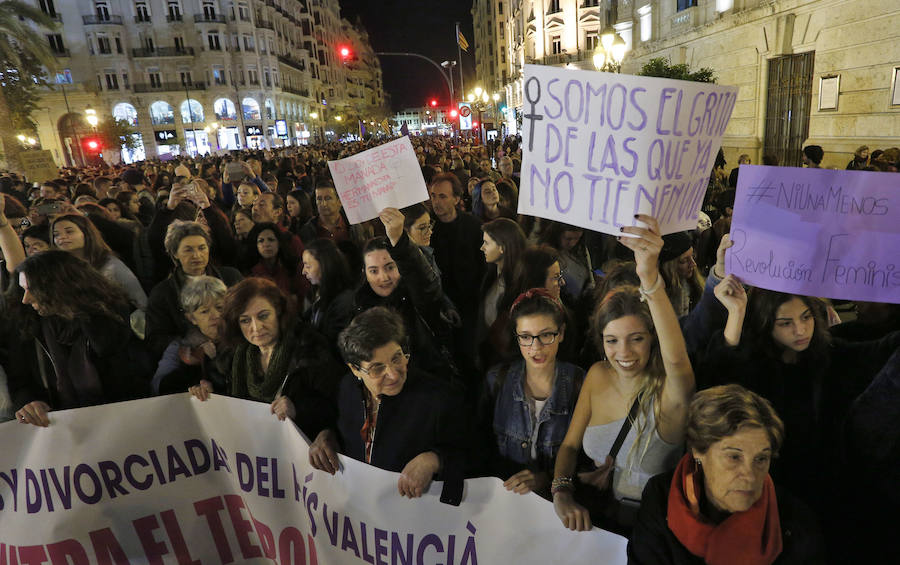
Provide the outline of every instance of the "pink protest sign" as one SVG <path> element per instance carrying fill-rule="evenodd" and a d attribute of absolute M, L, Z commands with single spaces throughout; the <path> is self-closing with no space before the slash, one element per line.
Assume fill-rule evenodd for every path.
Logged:
<path fill-rule="evenodd" d="M 731 231 L 734 246 L 726 254 L 726 271 L 753 286 L 795 294 L 854 300 L 900 303 L 900 175 L 888 173 L 741 165 Z"/>
<path fill-rule="evenodd" d="M 429 198 L 419 163 L 409 138 L 404 136 L 398 139 L 353 155 L 344 159 L 327 162 L 339 197 L 350 224 L 356 224 L 375 218 L 383 208 L 390 207 L 400 208 L 424 201 Z"/>

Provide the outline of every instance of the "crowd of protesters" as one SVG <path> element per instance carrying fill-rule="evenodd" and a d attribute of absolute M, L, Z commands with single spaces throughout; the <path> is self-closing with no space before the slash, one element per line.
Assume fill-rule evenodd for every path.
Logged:
<path fill-rule="evenodd" d="M 458 505 L 465 477 L 498 476 L 510 492 L 551 499 L 564 528 L 588 531 L 595 525 L 630 537 L 629 560 L 634 563 L 752 563 L 897 562 L 885 511 L 900 505 L 900 305 L 832 301 L 748 287 L 724 270 L 738 169 L 728 174 L 720 151 L 696 230 L 662 236 L 655 217 L 640 215 L 616 237 L 517 213 L 521 163 L 520 140 L 513 137 L 481 145 L 453 138 L 412 138 L 430 199 L 403 209 L 386 208 L 372 221 L 350 225 L 326 164 L 379 144 L 373 140 L 62 170 L 58 179 L 35 183 L 11 173 L 0 173 L 0 282 L 4 291 L 0 319 L 0 418 L 41 426 L 52 425 L 52 411 L 187 391 L 202 402 L 216 393 L 268 403 L 274 418 L 292 420 L 311 439 L 310 464 L 329 473 L 339 472 L 338 452 L 399 474 L 398 491 L 403 496 L 420 497 L 433 479 L 445 481 L 441 500 Z M 863 145 L 847 168 L 897 173 L 900 150 L 872 151 Z M 824 150 L 812 145 L 803 151 L 806 166 L 819 166 Z"/>

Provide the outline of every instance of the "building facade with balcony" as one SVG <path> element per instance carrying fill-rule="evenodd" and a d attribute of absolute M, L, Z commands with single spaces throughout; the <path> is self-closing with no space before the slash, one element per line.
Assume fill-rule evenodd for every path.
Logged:
<path fill-rule="evenodd" d="M 900 3 L 865 0 L 490 0 L 504 5 L 502 9 L 473 9 L 473 16 L 504 25 L 506 64 L 495 67 L 494 80 L 506 90 L 507 102 L 521 120 L 522 96 L 522 73 L 524 64 L 541 64 L 593 70 L 592 56 L 602 29 L 610 23 L 626 44 L 627 52 L 621 71 L 635 74 L 649 59 L 665 57 L 673 64 L 687 63 L 692 69 L 713 68 L 719 83 L 740 87 L 739 98 L 722 142 L 729 164 L 744 152 L 757 164 L 765 152 L 776 156 L 785 165 L 798 165 L 803 145 L 818 144 L 826 150 L 823 166 L 844 168 L 859 145 L 881 148 L 900 146 L 900 43 L 896 31 L 900 22 Z M 494 45 L 490 35 L 476 33 L 477 68 L 488 68 L 494 59 L 477 44 L 478 40 Z M 476 29 L 490 27 L 475 21 Z M 489 0 L 474 0 L 479 7 Z"/>
<path fill-rule="evenodd" d="M 140 149 L 122 154 L 125 161 L 168 156 L 179 153 L 204 154 L 212 151 L 250 147 L 268 147 L 309 142 L 317 121 L 328 118 L 331 106 L 341 105 L 347 96 L 346 70 L 337 58 L 336 47 L 343 40 L 338 0 L 27 0 L 60 22 L 60 27 L 46 38 L 58 58 L 59 85 L 45 93 L 32 119 L 36 122 L 42 147 L 52 148 L 59 164 L 80 164 L 77 139 L 87 128 L 82 116 L 89 105 L 100 117 L 127 120 L 140 137 Z"/>

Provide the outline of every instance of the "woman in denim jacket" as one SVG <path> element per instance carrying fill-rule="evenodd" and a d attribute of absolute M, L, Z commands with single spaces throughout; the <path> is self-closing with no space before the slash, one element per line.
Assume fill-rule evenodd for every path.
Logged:
<path fill-rule="evenodd" d="M 533 491 L 547 497 L 555 457 L 565 435 L 584 377 L 584 371 L 576 366 L 556 359 L 559 346 L 565 335 L 565 314 L 560 302 L 542 288 L 533 288 L 520 295 L 510 309 L 510 325 L 516 337 L 522 359 L 497 365 L 488 372 L 480 405 L 482 429 L 493 433 L 487 440 L 489 474 L 503 478 L 506 489 L 523 495 Z"/>

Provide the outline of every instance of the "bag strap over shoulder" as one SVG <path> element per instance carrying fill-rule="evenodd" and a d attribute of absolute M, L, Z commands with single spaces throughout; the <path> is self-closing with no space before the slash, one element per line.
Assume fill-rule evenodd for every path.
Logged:
<path fill-rule="evenodd" d="M 624 441 L 632 426 L 632 423 L 638 411 L 640 405 L 641 395 L 639 395 L 634 401 L 631 407 L 628 415 L 623 423 L 621 428 L 610 450 L 609 455 L 615 461 Z"/>

